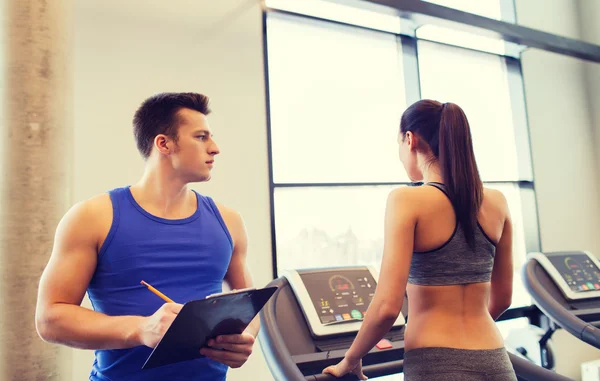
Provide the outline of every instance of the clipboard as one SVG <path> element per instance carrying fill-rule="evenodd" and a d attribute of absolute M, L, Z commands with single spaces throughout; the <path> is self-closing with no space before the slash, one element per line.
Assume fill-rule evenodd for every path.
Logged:
<path fill-rule="evenodd" d="M 269 287 L 261 289 L 241 290 L 208 296 L 204 299 L 186 302 L 168 329 L 161 340 L 144 363 L 141 369 L 149 369 L 171 364 L 206 357 L 200 354 L 200 349 L 206 346 L 207 341 L 220 335 L 235 334 L 241 334 L 275 292 L 278 287 Z"/>

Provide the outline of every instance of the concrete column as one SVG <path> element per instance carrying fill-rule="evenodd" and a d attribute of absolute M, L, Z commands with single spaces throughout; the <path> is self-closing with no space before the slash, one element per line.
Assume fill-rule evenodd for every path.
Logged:
<path fill-rule="evenodd" d="M 70 359 L 73 350 L 45 343 L 38 336 L 35 329 L 34 316 L 39 279 L 50 255 L 56 225 L 71 203 L 72 134 L 73 10 L 72 0 L 0 0 L 0 36 L 2 49 L 0 55 L 0 205 L 0 380 L 71 380 Z"/>

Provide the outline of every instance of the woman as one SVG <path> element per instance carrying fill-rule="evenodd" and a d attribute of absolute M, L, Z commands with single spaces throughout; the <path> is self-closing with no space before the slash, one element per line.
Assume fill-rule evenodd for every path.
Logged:
<path fill-rule="evenodd" d="M 359 333 L 344 359 L 336 365 L 327 368 L 323 371 L 338 377 L 353 372 L 362 380 L 367 379 L 362 372 L 361 359 L 390 329 L 401 310 L 406 290 L 411 304 L 405 333 L 404 375 L 407 381 L 434 380 L 493 380 L 502 381 L 516 378 L 495 321 L 511 304 L 512 290 L 512 227 L 506 199 L 499 191 L 483 188 L 474 157 L 470 129 L 466 116 L 458 104 L 421 100 L 410 106 L 402 116 L 398 140 L 400 158 L 411 181 L 424 181 L 424 186 L 399 188 L 390 193 L 386 205 L 384 252 L 377 289 Z"/>

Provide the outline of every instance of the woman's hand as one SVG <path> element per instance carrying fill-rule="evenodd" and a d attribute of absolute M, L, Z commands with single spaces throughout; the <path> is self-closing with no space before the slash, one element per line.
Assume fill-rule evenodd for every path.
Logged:
<path fill-rule="evenodd" d="M 322 373 L 326 374 L 330 374 L 336 377 L 341 377 L 347 374 L 353 374 L 357 376 L 359 380 L 367 380 L 368 378 L 363 374 L 362 369 L 362 358 L 356 362 L 352 362 L 345 358 L 336 365 L 325 368 Z"/>

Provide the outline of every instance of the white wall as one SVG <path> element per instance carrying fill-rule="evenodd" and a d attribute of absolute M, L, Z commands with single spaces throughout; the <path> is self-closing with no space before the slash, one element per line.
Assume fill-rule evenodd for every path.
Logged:
<path fill-rule="evenodd" d="M 598 165 L 596 159 L 597 148 L 587 87 L 586 64 L 578 60 L 540 51 L 531 50 L 524 53 L 522 63 L 529 121 L 542 245 L 544 251 L 587 249 L 600 256 L 600 218 Z M 571 0 L 516 0 L 517 22 L 523 25 L 572 38 L 581 39 L 578 3 Z M 580 380 L 580 362 L 600 358 L 600 351 L 579 341 L 560 329 L 553 338 L 557 359 L 557 372 Z M 599 17 L 600 13 L 596 13 L 595 18 Z"/>
<path fill-rule="evenodd" d="M 262 17 L 258 2 L 254 0 L 187 1 L 183 0 L 142 0 L 132 1 L 110 0 L 81 0 L 76 2 L 75 91 L 75 135 L 74 202 L 113 188 L 135 182 L 142 171 L 142 162 L 136 150 L 131 128 L 132 113 L 144 99 L 154 93 L 166 91 L 195 91 L 211 96 L 213 113 L 209 120 L 222 153 L 217 157 L 212 181 L 194 188 L 241 212 L 245 220 L 250 238 L 249 257 L 250 268 L 257 286 L 263 286 L 272 279 L 265 99 L 263 68 Z M 270 375 L 257 344 L 249 362 L 241 369 L 230 371 L 228 380 L 270 380 Z M 73 362 L 73 380 L 86 379 L 93 361 L 93 352 L 75 350 Z"/>

